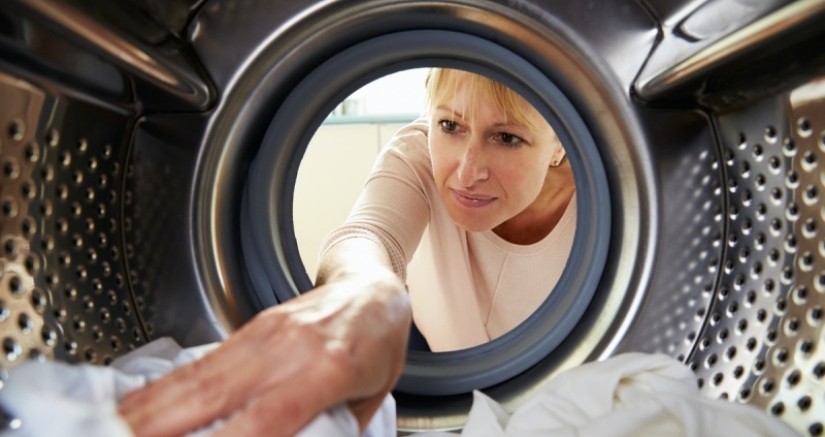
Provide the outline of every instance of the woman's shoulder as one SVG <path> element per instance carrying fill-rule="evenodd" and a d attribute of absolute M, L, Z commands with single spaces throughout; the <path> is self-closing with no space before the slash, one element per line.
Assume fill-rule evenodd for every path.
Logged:
<path fill-rule="evenodd" d="M 384 149 L 397 151 L 403 154 L 414 154 L 424 152 L 429 156 L 428 143 L 428 138 L 429 124 L 425 118 L 419 118 L 399 129 L 385 147 Z"/>
<path fill-rule="evenodd" d="M 391 163 L 399 161 L 405 163 L 417 172 L 422 171 L 427 171 L 431 173 L 431 163 L 428 142 L 428 133 L 429 127 L 426 119 L 420 118 L 410 123 L 399 129 L 386 145 L 382 149 L 378 162 L 385 164 Z"/>

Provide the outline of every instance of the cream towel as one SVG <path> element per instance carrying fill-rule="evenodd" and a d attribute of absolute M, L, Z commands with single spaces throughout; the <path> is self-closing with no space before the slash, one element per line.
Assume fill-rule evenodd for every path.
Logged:
<path fill-rule="evenodd" d="M 84 364 L 74 365 L 56 361 L 38 362 L 27 362 L 11 370 L 8 380 L 0 391 L 0 405 L 14 418 L 20 419 L 20 429 L 0 433 L 1 437 L 131 437 L 133 433 L 117 411 L 117 401 L 127 393 L 163 376 L 175 368 L 196 360 L 215 348 L 217 343 L 183 350 L 171 338 L 160 338 L 116 360 L 108 367 Z M 319 416 L 297 435 L 301 437 L 359 437 L 357 421 L 345 406 L 338 406 Z M 389 395 L 365 432 L 364 437 L 390 437 L 395 435 L 395 402 Z M 217 421 L 191 434 L 187 437 L 206 437 L 222 426 L 223 421 Z"/>
<path fill-rule="evenodd" d="M 627 353 L 599 362 L 588 363 L 562 373 L 540 388 L 538 392 L 510 415 L 497 403 L 480 392 L 475 392 L 473 405 L 462 436 L 483 437 L 752 437 L 794 437 L 799 436 L 790 426 L 752 406 L 705 398 L 700 395 L 694 374 L 683 364 L 667 356 Z M 426 433 L 415 437 L 456 436 L 448 433 Z"/>

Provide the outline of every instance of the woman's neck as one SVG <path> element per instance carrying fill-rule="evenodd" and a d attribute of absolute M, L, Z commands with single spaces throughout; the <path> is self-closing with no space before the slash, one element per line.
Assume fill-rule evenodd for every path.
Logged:
<path fill-rule="evenodd" d="M 522 212 L 494 228 L 493 232 L 503 239 L 513 244 L 526 245 L 534 244 L 542 240 L 554 229 L 561 219 L 575 192 L 574 178 L 570 164 L 566 162 L 560 166 L 549 169 L 542 190 L 536 200 Z"/>

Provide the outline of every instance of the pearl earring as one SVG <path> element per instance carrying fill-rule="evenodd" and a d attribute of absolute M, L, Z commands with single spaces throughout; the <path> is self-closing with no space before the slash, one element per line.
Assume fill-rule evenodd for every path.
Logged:
<path fill-rule="evenodd" d="M 561 159 L 554 160 L 551 165 L 551 167 L 558 167 L 565 161 L 566 157 L 566 155 L 563 155 Z"/>

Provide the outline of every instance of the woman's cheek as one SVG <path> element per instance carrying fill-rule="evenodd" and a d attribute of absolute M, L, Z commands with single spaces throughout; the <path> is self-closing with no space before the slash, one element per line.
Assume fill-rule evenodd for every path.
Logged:
<path fill-rule="evenodd" d="M 445 158 L 442 153 L 442 151 L 437 148 L 431 148 L 431 156 L 433 168 L 433 173 L 434 179 L 440 189 L 448 177 L 448 172 L 445 167 Z"/>

